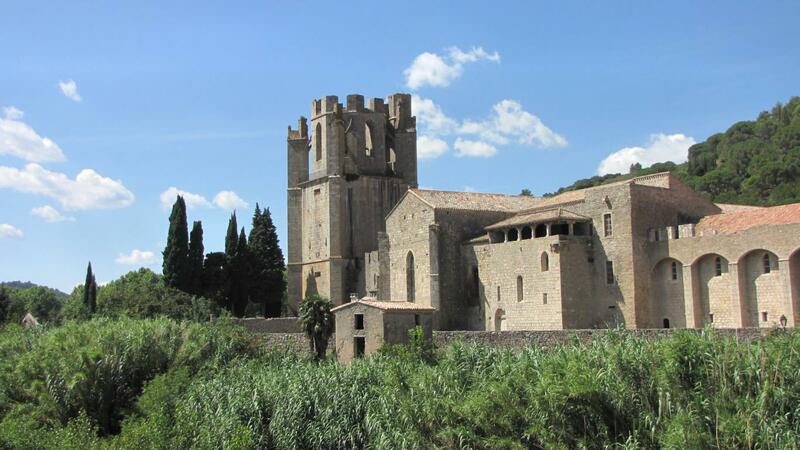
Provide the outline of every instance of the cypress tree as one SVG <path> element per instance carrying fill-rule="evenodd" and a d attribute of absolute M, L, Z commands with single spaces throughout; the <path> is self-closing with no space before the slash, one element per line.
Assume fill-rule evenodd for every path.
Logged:
<path fill-rule="evenodd" d="M 179 194 L 172 209 L 169 220 L 169 228 L 167 242 L 163 255 L 163 274 L 166 285 L 172 287 L 185 291 L 189 288 L 188 233 L 186 214 L 186 207 L 184 199 Z"/>
<path fill-rule="evenodd" d="M 84 283 L 83 298 L 83 302 L 90 314 L 94 314 L 96 310 L 97 290 L 96 280 L 92 270 L 91 262 L 88 263 L 86 278 Z"/>
<path fill-rule="evenodd" d="M 236 252 L 236 248 L 238 244 L 238 239 L 237 232 L 238 228 L 235 210 L 234 212 L 229 220 L 226 237 L 225 244 L 225 252 L 229 257 L 233 257 Z"/>
<path fill-rule="evenodd" d="M 245 232 L 243 226 L 237 239 L 237 243 L 230 267 L 232 283 L 231 290 L 231 302 L 234 315 L 241 318 L 245 313 L 248 301 L 249 261 L 249 256 Z"/>
<path fill-rule="evenodd" d="M 10 307 L 10 301 L 7 293 L 4 286 L 0 285 L 0 324 L 4 323 L 7 319 L 8 314 Z"/>
<path fill-rule="evenodd" d="M 286 285 L 284 276 L 285 264 L 277 233 L 268 208 L 262 212 L 257 203 L 248 245 L 251 261 L 252 275 L 250 279 L 250 300 L 263 305 L 265 317 L 279 317 L 281 310 L 281 302 Z"/>
<path fill-rule="evenodd" d="M 202 285 L 204 257 L 203 232 L 201 221 L 194 221 L 190 236 L 188 252 L 189 272 L 189 292 L 195 295 L 202 295 Z"/>

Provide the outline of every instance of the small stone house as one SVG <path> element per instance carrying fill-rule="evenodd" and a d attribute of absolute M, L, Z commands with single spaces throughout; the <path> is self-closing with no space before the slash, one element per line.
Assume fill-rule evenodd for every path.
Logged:
<path fill-rule="evenodd" d="M 366 300 L 357 300 L 337 307 L 332 310 L 335 315 L 336 339 L 336 351 L 339 361 L 346 363 L 360 357 L 374 353 L 384 344 L 408 344 L 408 330 L 421 325 L 426 339 L 432 339 L 432 321 L 434 308 L 427 306 L 406 302 L 393 302 Z"/>

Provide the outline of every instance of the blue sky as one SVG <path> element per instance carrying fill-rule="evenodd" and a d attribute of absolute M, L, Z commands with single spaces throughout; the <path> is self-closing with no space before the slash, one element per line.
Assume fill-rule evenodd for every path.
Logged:
<path fill-rule="evenodd" d="M 538 195 L 574 181 L 636 161 L 681 160 L 690 145 L 799 93 L 800 65 L 796 31 L 799 2 L 458 2 L 349 2 L 36 2 L 4 0 L 0 17 L 0 38 L 5 44 L 0 72 L 0 207 L 0 280 L 30 280 L 69 291 L 83 279 L 86 262 L 91 260 L 101 283 L 143 265 L 159 271 L 169 216 L 160 199 L 171 187 L 193 194 L 188 219 L 204 221 L 206 251 L 221 250 L 230 209 L 236 206 L 241 223 L 248 225 L 256 202 L 271 208 L 282 242 L 286 240 L 286 127 L 308 113 L 311 99 L 325 95 L 382 97 L 398 91 L 415 94 L 421 141 L 420 186 L 517 194 L 525 186 Z"/>

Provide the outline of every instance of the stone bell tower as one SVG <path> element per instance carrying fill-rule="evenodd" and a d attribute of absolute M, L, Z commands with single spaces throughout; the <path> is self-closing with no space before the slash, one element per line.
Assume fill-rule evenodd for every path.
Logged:
<path fill-rule="evenodd" d="M 299 118 L 298 130 L 288 129 L 288 297 L 291 308 L 296 310 L 298 302 L 307 295 L 315 293 L 330 298 L 335 306 L 348 302 L 351 294 L 365 295 L 364 254 L 378 249 L 378 233 L 385 231 L 385 217 L 408 188 L 417 188 L 416 120 L 411 115 L 411 96 L 407 94 L 394 94 L 385 101 L 374 97 L 366 107 L 362 95 L 348 95 L 345 108 L 334 95 L 312 101 L 310 125 L 305 117 Z"/>

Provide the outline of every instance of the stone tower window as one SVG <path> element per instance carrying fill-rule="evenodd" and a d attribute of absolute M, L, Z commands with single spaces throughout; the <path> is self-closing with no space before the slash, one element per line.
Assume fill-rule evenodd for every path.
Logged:
<path fill-rule="evenodd" d="M 415 278 L 414 255 L 410 250 L 407 255 L 406 262 L 406 271 L 407 293 L 407 301 L 414 303 L 415 301 Z"/>
<path fill-rule="evenodd" d="M 523 280 L 522 276 L 517 276 L 516 285 L 517 283 L 517 299 L 518 303 L 523 301 Z"/>
<path fill-rule="evenodd" d="M 549 257 L 546 251 L 541 254 L 540 261 L 541 272 L 549 271 Z"/>
<path fill-rule="evenodd" d="M 721 276 L 722 274 L 722 262 L 720 257 L 716 257 L 715 260 L 715 272 L 716 276 Z"/>
<path fill-rule="evenodd" d="M 615 283 L 615 279 L 613 263 L 612 261 L 607 261 L 606 264 L 606 283 L 610 285 Z"/>
<path fill-rule="evenodd" d="M 769 253 L 765 253 L 763 256 L 763 273 L 766 274 L 770 273 L 772 269 Z"/>
<path fill-rule="evenodd" d="M 473 267 L 472 271 L 470 299 L 472 305 L 476 306 L 480 304 L 480 280 L 479 271 L 478 267 Z"/>
<path fill-rule="evenodd" d="M 543 293 L 542 296 L 543 305 L 547 305 L 548 301 L 548 295 L 547 293 Z"/>
<path fill-rule="evenodd" d="M 673 280 L 677 280 L 678 278 L 678 271 L 677 262 L 673 261 L 671 264 L 671 279 Z"/>
<path fill-rule="evenodd" d="M 373 146 L 374 146 L 372 134 L 372 128 L 371 124 L 367 122 L 365 125 L 365 152 L 366 156 L 373 156 Z"/>
<path fill-rule="evenodd" d="M 761 313 L 763 322 L 767 322 L 768 320 L 768 313 L 765 311 Z"/>
<path fill-rule="evenodd" d="M 663 321 L 663 328 L 668 329 L 670 328 L 670 322 L 668 318 L 664 318 Z"/>
<path fill-rule="evenodd" d="M 315 160 L 319 162 L 322 158 L 322 129 L 321 124 L 318 123 L 315 128 L 314 136 L 315 142 Z"/>
<path fill-rule="evenodd" d="M 612 236 L 613 231 L 612 226 L 612 220 L 610 212 L 603 215 L 604 233 L 604 237 L 608 237 Z"/>
<path fill-rule="evenodd" d="M 547 226 L 544 224 L 540 224 L 535 227 L 534 236 L 534 237 L 538 238 L 547 236 Z"/>

